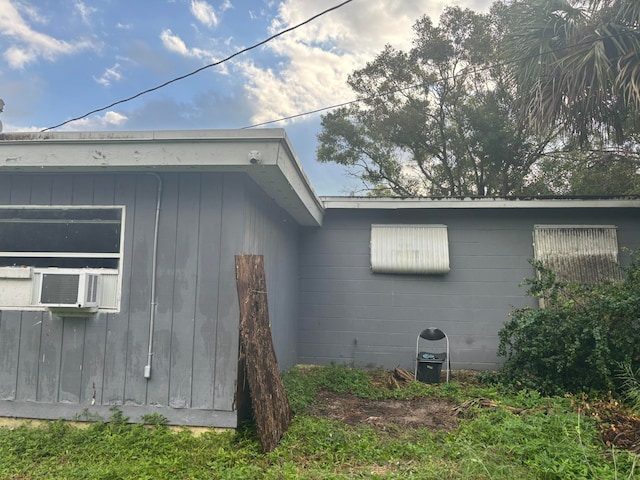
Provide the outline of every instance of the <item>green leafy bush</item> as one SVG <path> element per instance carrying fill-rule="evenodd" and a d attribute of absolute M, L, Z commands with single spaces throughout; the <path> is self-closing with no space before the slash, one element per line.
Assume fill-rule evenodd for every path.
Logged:
<path fill-rule="evenodd" d="M 529 287 L 528 294 L 544 301 L 544 308 L 524 308 L 515 310 L 499 334 L 500 341 L 498 354 L 507 358 L 499 374 L 503 383 L 536 389 L 547 394 L 570 392 L 615 390 L 621 383 L 616 375 L 621 363 L 627 364 L 634 368 L 640 367 L 640 264 L 635 253 L 632 264 L 628 267 L 623 281 L 593 285 L 559 282 L 551 271 L 544 269 L 540 263 L 534 263 L 539 276 L 525 282 Z"/>

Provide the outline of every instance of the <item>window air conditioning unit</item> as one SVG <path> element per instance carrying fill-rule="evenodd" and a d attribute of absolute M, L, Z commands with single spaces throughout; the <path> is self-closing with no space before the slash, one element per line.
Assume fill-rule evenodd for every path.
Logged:
<path fill-rule="evenodd" d="M 63 270 L 59 272 L 55 271 L 48 271 L 42 272 L 38 301 L 39 305 L 51 308 L 68 308 L 89 309 L 98 307 L 98 285 L 99 275 L 85 272 L 72 272 Z"/>

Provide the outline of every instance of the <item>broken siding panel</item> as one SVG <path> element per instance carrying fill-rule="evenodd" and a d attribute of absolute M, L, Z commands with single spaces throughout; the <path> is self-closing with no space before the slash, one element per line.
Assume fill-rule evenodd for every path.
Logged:
<path fill-rule="evenodd" d="M 554 271 L 560 281 L 576 281 L 584 283 L 597 283 L 608 280 L 619 280 L 623 277 L 618 261 L 617 227 L 609 225 L 596 226 L 568 225 L 535 225 L 534 230 L 534 255 L 545 267 Z"/>
<path fill-rule="evenodd" d="M 375 225 L 371 225 L 371 268 L 374 273 L 421 274 L 443 274 L 449 272 L 449 251 L 447 229 L 446 225 Z"/>

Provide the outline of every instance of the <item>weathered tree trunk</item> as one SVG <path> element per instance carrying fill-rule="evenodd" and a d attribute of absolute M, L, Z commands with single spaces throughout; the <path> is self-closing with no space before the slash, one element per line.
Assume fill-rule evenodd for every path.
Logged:
<path fill-rule="evenodd" d="M 251 402 L 259 438 L 265 452 L 273 451 L 290 424 L 292 416 L 277 362 L 270 327 L 263 256 L 259 255 L 240 255 L 235 257 L 237 286 L 240 312 L 240 351 L 239 366 L 244 369 L 239 378 L 244 377 L 248 383 Z"/>

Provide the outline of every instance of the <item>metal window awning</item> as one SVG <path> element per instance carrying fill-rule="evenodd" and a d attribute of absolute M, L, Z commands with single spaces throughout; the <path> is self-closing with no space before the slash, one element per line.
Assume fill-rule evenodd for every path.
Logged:
<path fill-rule="evenodd" d="M 536 225 L 533 232 L 534 250 L 535 259 L 542 262 L 545 267 L 554 271 L 560 281 L 576 281 L 584 283 L 597 283 L 608 280 L 618 280 L 622 278 L 622 272 L 618 263 L 618 253 L 617 228 L 612 225 Z"/>
<path fill-rule="evenodd" d="M 447 225 L 386 225 L 374 224 L 371 228 L 371 268 L 374 273 L 418 274 L 444 274 L 450 271 Z"/>

